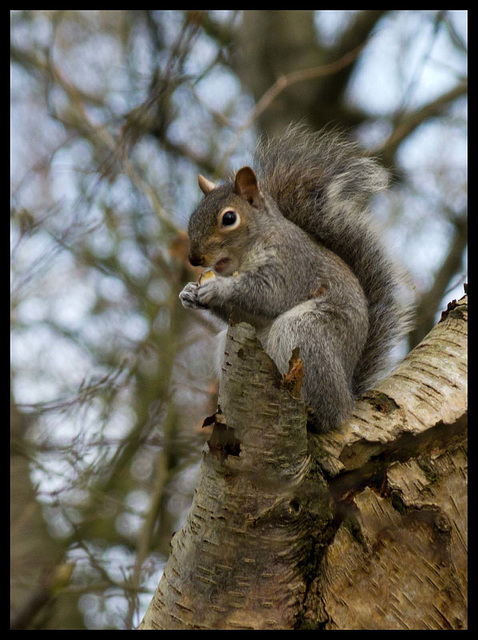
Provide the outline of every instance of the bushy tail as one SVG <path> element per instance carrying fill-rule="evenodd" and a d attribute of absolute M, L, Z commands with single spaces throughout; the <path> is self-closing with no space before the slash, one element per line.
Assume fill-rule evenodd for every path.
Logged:
<path fill-rule="evenodd" d="M 408 324 L 408 310 L 400 301 L 399 292 L 403 283 L 397 270 L 388 258 L 367 214 L 367 207 L 371 195 L 386 187 L 388 180 L 387 172 L 373 160 L 362 156 L 356 145 L 336 134 L 312 132 L 302 125 L 295 125 L 288 128 L 283 136 L 260 142 L 255 158 L 260 187 L 275 200 L 284 216 L 299 226 L 338 255 L 349 265 L 361 284 L 369 304 L 369 334 L 362 356 L 354 372 L 353 381 L 353 393 L 357 396 L 369 388 L 386 365 L 390 350 L 404 333 Z"/>

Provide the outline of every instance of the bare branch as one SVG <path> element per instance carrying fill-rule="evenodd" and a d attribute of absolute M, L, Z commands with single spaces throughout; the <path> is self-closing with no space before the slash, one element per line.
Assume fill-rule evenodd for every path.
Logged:
<path fill-rule="evenodd" d="M 467 81 L 463 80 L 451 90 L 447 92 L 420 108 L 412 112 L 405 113 L 388 138 L 382 146 L 369 153 L 380 156 L 383 163 L 387 166 L 391 166 L 394 161 L 394 157 L 397 150 L 400 145 L 408 136 L 424 122 L 443 113 L 450 105 L 453 101 L 467 94 Z"/>
<path fill-rule="evenodd" d="M 430 331 L 433 326 L 435 317 L 449 285 L 454 276 L 458 273 L 461 268 L 463 253 L 467 245 L 467 217 L 464 213 L 463 216 L 455 218 L 455 227 L 447 255 L 445 259 L 435 275 L 433 284 L 429 290 L 422 295 L 415 314 L 415 325 L 409 336 L 409 342 L 410 348 L 415 347 L 426 334 Z"/>

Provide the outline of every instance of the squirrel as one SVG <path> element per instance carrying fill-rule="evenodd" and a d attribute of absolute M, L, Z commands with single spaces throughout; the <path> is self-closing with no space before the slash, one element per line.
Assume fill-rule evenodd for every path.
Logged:
<path fill-rule="evenodd" d="M 388 180 L 387 172 L 371 158 L 361 156 L 357 146 L 339 134 L 314 132 L 301 125 L 291 125 L 282 136 L 260 142 L 254 157 L 255 170 L 247 165 L 220 186 L 199 175 L 198 182 L 204 197 L 191 216 L 189 223 L 189 260 L 192 265 L 212 268 L 214 277 L 187 284 L 179 295 L 184 307 L 210 310 L 225 321 L 231 318 L 252 324 L 264 348 L 282 373 L 286 374 L 293 349 L 297 347 L 305 372 L 301 395 L 311 411 L 309 419 L 316 431 L 323 432 L 338 427 L 349 415 L 357 398 L 372 386 L 387 363 L 390 350 L 406 332 L 410 310 L 398 298 L 404 280 L 390 260 L 366 214 L 370 196 L 386 187 Z"/>

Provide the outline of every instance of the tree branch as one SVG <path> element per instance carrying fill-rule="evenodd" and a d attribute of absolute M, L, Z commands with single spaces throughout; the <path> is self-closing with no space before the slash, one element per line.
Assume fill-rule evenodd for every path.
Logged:
<path fill-rule="evenodd" d="M 434 323 L 434 319 L 448 287 L 452 279 L 460 270 L 462 263 L 463 253 L 467 245 L 467 220 L 466 213 L 455 219 L 455 227 L 448 252 L 445 259 L 435 275 L 433 283 L 431 287 L 421 298 L 416 310 L 415 319 L 415 325 L 409 336 L 409 344 L 411 348 L 417 345 L 420 341 L 431 329 Z"/>
<path fill-rule="evenodd" d="M 218 412 L 206 422 L 215 424 L 203 461 L 193 504 L 183 528 L 173 537 L 171 554 L 157 590 L 141 624 L 140 629 L 445 628 L 458 628 L 464 624 L 466 555 L 459 539 L 467 534 L 463 518 L 466 501 L 463 462 L 466 433 L 466 335 L 467 297 L 450 307 L 440 323 L 388 378 L 362 397 L 347 424 L 336 431 L 322 435 L 307 434 L 305 406 L 290 394 L 297 361 L 283 380 L 246 323 L 229 326 Z M 415 568 L 428 576 L 415 600 L 415 606 L 406 608 L 406 595 L 412 592 Z M 422 513 L 417 512 L 425 485 L 427 494 L 436 496 Z M 429 537 L 442 526 L 456 532 L 447 537 L 437 533 L 430 543 Z M 453 514 L 447 511 L 455 493 L 462 497 Z M 418 475 L 426 468 L 431 471 L 426 481 Z M 356 584 L 350 575 L 360 571 L 361 581 Z M 385 602 L 385 607 L 379 617 L 375 605 Z M 411 484 L 404 485 L 401 477 L 407 474 Z M 348 588 L 351 597 L 341 604 Z M 367 583 L 367 572 L 374 575 Z"/>
<path fill-rule="evenodd" d="M 405 114 L 396 126 L 387 140 L 381 147 L 373 152 L 378 155 L 385 166 L 392 166 L 394 162 L 395 153 L 402 142 L 416 129 L 424 122 L 431 118 L 441 114 L 453 101 L 467 93 L 467 83 L 464 79 L 452 89 L 417 110 Z"/>
<path fill-rule="evenodd" d="M 369 42 L 371 35 L 377 24 L 390 10 L 363 10 L 352 21 L 342 34 L 338 43 L 332 47 L 328 56 L 330 59 L 341 58 L 344 54 L 351 49 L 363 49 Z M 355 60 L 353 64 L 345 68 L 332 77 L 324 81 L 320 89 L 320 101 L 326 101 L 328 105 L 336 104 L 340 101 L 342 96 L 348 85 L 350 77 L 355 68 Z"/>

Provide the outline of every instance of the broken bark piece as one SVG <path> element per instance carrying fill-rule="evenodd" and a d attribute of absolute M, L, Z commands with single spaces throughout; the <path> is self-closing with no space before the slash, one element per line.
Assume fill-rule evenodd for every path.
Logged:
<path fill-rule="evenodd" d="M 304 375 L 304 367 L 302 361 L 299 356 L 299 347 L 295 347 L 289 361 L 289 371 L 283 376 L 282 386 L 289 391 L 294 398 L 300 398 Z"/>

